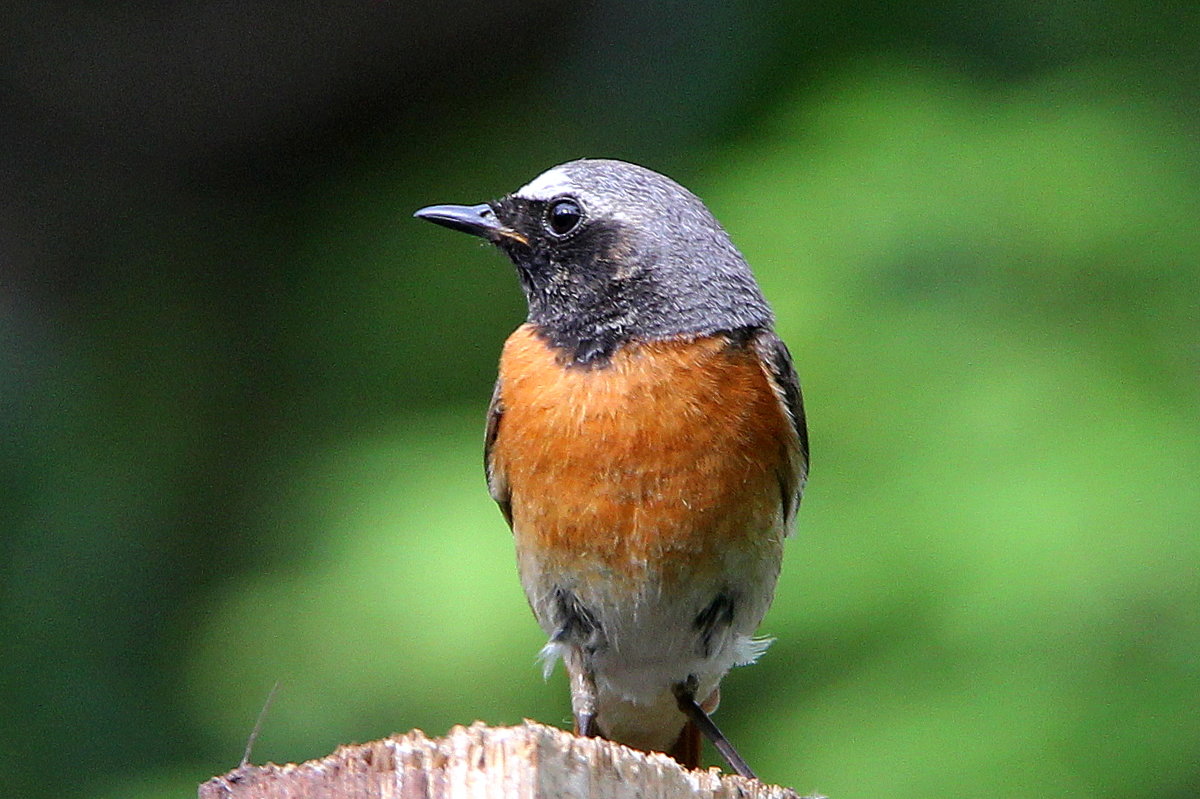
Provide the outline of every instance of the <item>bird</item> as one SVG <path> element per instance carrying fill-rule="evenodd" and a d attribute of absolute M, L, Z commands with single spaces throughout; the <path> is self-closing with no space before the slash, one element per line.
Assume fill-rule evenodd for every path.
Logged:
<path fill-rule="evenodd" d="M 691 769 L 699 766 L 703 733 L 735 772 L 753 779 L 755 773 L 710 718 L 720 699 L 719 683 L 734 666 L 754 663 L 773 640 L 755 635 L 776 591 L 785 537 L 790 536 L 808 472 L 808 434 L 800 386 L 789 349 L 774 331 L 774 315 L 745 259 L 700 198 L 660 172 L 620 160 L 585 158 L 552 167 L 515 192 L 478 205 L 432 205 L 414 212 L 416 217 L 488 240 L 511 258 L 527 303 L 527 318 L 503 344 L 485 431 L 486 484 L 513 533 L 521 584 L 548 642 L 540 653 L 548 676 L 559 658 L 568 671 L 575 734 L 602 737 L 646 751 L 666 752 Z"/>

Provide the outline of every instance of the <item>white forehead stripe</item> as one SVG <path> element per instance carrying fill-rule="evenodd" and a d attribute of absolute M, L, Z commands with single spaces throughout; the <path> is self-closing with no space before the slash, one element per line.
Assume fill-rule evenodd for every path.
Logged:
<path fill-rule="evenodd" d="M 515 193 L 521 197 L 532 200 L 548 200 L 563 193 L 574 189 L 564 169 L 560 166 L 548 170 L 520 189 Z"/>

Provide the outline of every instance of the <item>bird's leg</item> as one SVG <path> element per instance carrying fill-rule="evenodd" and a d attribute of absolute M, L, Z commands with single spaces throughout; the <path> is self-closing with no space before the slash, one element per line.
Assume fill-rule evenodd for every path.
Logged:
<path fill-rule="evenodd" d="M 693 674 L 686 680 L 671 686 L 679 708 L 713 744 L 733 770 L 741 776 L 750 779 L 757 779 L 752 770 L 696 700 L 697 680 Z"/>
<path fill-rule="evenodd" d="M 584 737 L 596 737 L 600 733 L 596 722 L 597 704 L 597 693 L 594 675 L 582 649 L 577 646 L 570 646 L 564 654 L 564 661 L 570 680 L 570 689 L 575 729 L 575 734 Z"/>

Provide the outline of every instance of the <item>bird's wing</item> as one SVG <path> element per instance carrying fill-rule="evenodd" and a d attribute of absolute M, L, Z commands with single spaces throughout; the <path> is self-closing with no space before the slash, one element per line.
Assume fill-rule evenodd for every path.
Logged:
<path fill-rule="evenodd" d="M 785 444 L 787 454 L 778 473 L 782 497 L 785 524 L 790 533 L 807 478 L 809 462 L 809 443 L 801 389 L 789 350 L 784 343 L 773 331 L 763 330 L 758 333 L 754 340 L 754 344 L 765 372 L 791 424 L 792 435 Z"/>
<path fill-rule="evenodd" d="M 501 396 L 501 381 L 497 379 L 487 414 L 484 450 L 484 466 L 490 495 L 498 504 L 511 529 L 512 523 L 511 496 L 506 477 L 495 468 L 492 456 L 492 449 L 497 437 L 503 413 L 503 404 Z"/>

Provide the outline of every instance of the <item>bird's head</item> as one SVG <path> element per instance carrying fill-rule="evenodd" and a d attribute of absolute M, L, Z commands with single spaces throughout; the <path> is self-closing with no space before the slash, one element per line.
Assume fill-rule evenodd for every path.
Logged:
<path fill-rule="evenodd" d="M 504 250 L 514 262 L 528 302 L 530 322 L 554 345 L 564 349 L 577 364 L 603 363 L 623 343 L 708 335 L 771 326 L 773 317 L 747 265 L 722 228 L 699 198 L 672 180 L 646 168 L 617 160 L 583 159 L 556 166 L 513 193 L 491 202 L 473 206 L 441 205 L 420 209 L 415 216 L 485 238 Z"/>

